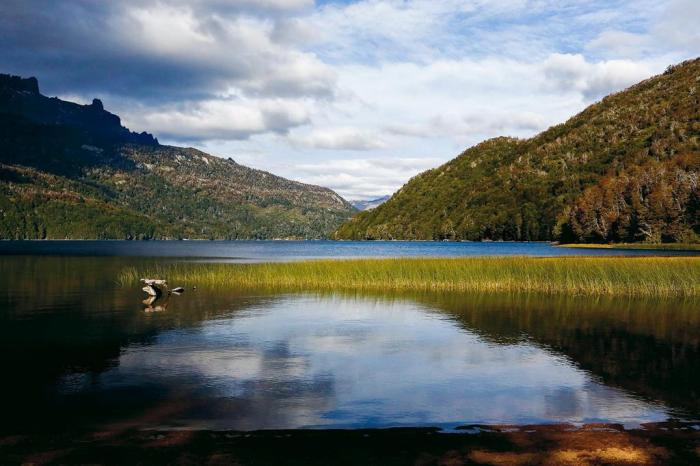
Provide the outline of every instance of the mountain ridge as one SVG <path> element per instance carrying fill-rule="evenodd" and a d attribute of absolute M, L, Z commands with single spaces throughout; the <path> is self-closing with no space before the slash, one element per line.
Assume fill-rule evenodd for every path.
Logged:
<path fill-rule="evenodd" d="M 550 240 L 591 242 L 638 241 L 697 241 L 700 234 L 698 214 L 699 187 L 692 182 L 697 176 L 697 161 L 700 156 L 700 108 L 697 91 L 700 86 L 700 59 L 693 59 L 668 68 L 664 74 L 647 79 L 623 91 L 609 95 L 566 121 L 528 139 L 494 138 L 470 147 L 452 161 L 418 175 L 405 184 L 390 200 L 373 210 L 359 213 L 339 228 L 333 236 L 338 239 L 373 239 Z M 671 164 L 673 173 L 664 180 L 652 178 L 636 188 L 644 193 L 636 196 L 629 184 L 619 183 L 615 193 L 605 189 L 616 178 L 635 170 L 650 174 L 652 163 Z M 669 217 L 657 208 L 655 197 L 665 197 L 664 203 L 680 205 Z M 690 181 L 676 182 L 675 178 L 686 178 Z M 685 162 L 677 163 L 680 156 L 685 157 Z"/>
<path fill-rule="evenodd" d="M 162 145 L 150 134 L 133 132 L 122 126 L 118 116 L 106 111 L 98 99 L 86 106 L 40 95 L 37 79 L 0 74 L 0 239 L 174 239 L 179 238 L 226 239 L 324 238 L 354 212 L 354 208 L 338 194 L 329 189 L 286 179 L 264 171 L 243 166 L 231 160 L 212 156 L 196 149 Z"/>

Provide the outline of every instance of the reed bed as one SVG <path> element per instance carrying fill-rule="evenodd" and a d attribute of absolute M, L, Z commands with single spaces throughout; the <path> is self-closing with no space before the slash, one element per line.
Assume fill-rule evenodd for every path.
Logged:
<path fill-rule="evenodd" d="M 445 291 L 531 293 L 586 295 L 682 297 L 700 297 L 700 257 L 568 257 L 546 258 L 520 257 L 489 257 L 485 258 L 416 258 L 380 259 L 324 260 L 282 263 L 236 264 L 213 264 L 179 263 L 142 269 L 129 268 L 122 271 L 119 281 L 122 285 L 135 284 L 141 277 L 166 278 L 170 284 L 221 289 L 267 289 L 287 291 L 300 290 L 328 290 Z"/>

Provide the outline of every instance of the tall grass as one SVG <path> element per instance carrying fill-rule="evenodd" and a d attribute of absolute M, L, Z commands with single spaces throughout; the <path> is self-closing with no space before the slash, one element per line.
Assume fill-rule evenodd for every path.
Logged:
<path fill-rule="evenodd" d="M 564 294 L 579 295 L 673 296 L 700 296 L 700 257 L 568 257 L 546 258 L 518 257 L 442 259 L 444 258 L 329 260 L 281 263 L 239 264 L 205 264 L 179 263 L 142 270 L 131 268 L 124 270 L 119 278 L 121 285 L 135 284 L 140 277 L 165 278 L 173 285 L 195 286 L 206 288 L 299 290 L 389 290 L 495 292 Z"/>

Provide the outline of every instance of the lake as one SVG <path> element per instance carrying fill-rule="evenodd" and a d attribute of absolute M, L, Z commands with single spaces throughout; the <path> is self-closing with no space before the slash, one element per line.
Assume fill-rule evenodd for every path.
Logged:
<path fill-rule="evenodd" d="M 585 249 L 560 247 L 544 242 L 448 242 L 394 241 L 185 241 L 67 241 L 0 241 L 0 255 L 26 255 L 103 256 L 182 258 L 195 258 L 231 262 L 299 260 L 307 259 L 367 257 L 419 257 L 502 256 L 586 256 L 603 255 L 607 256 L 674 255 L 700 254 L 699 252 L 615 249 Z"/>
<path fill-rule="evenodd" d="M 700 371 L 700 314 L 693 300 L 584 299 L 510 295 L 319 293 L 273 294 L 222 290 L 213 294 L 193 289 L 150 306 L 142 303 L 145 294 L 137 287 L 119 287 L 115 281 L 121 269 L 136 264 L 188 260 L 232 261 L 291 260 L 302 258 L 404 255 L 489 255 L 634 254 L 638 251 L 585 251 L 552 247 L 546 243 L 262 242 L 80 242 L 2 242 L 0 261 L 0 357 L 5 372 L 0 427 L 4 432 L 127 428 L 255 430 L 268 429 L 434 426 L 449 430 L 468 424 L 500 424 L 616 422 L 629 426 L 670 419 L 699 420 L 700 398 L 697 376 Z"/>

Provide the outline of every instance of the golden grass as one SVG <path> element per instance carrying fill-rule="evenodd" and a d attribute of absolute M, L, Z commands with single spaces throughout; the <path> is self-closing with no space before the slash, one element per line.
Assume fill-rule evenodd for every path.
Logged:
<path fill-rule="evenodd" d="M 700 296 L 700 257 L 567 257 L 545 258 L 521 257 L 451 258 L 435 258 L 325 260 L 283 263 L 237 264 L 213 264 L 179 263 L 140 270 L 133 268 L 124 270 L 118 280 L 123 285 L 133 284 L 143 277 L 167 279 L 171 284 L 226 289 L 325 290 L 436 291 L 496 292 L 589 295 L 658 296 Z"/>

